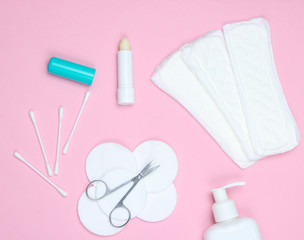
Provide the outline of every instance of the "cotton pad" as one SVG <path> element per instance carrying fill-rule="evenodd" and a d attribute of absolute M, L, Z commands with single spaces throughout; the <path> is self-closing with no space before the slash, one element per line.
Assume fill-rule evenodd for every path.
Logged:
<path fill-rule="evenodd" d="M 242 168 L 248 167 L 254 164 L 256 162 L 250 160 L 243 150 L 238 139 L 224 116 L 203 86 L 191 71 L 187 67 L 182 60 L 180 54 L 180 50 L 178 50 L 162 62 L 156 69 L 151 79 L 158 87 L 175 99 L 189 111 L 193 116 L 208 132 L 217 142 L 220 146 L 233 161 Z"/>
<path fill-rule="evenodd" d="M 141 180 L 132 191 L 124 201 L 124 205 L 130 210 L 131 214 L 131 218 L 135 217 L 145 208 L 147 201 L 147 190 L 143 180 Z M 97 201 L 99 207 L 108 217 L 110 213 L 130 188 L 134 182 L 127 185 L 107 196 Z M 110 173 L 105 174 L 102 180 L 107 183 L 108 187 L 112 189 L 131 179 L 139 173 L 123 169 L 118 169 L 108 172 Z M 121 220 L 125 220 L 125 216 L 122 212 L 122 216 L 115 216 L 116 219 Z M 103 190 L 96 185 L 96 196 L 100 196 L 98 192 Z"/>
<path fill-rule="evenodd" d="M 175 153 L 171 147 L 167 144 L 163 142 L 159 141 L 147 141 L 137 146 L 133 153 L 136 158 L 139 168 L 140 169 L 144 168 L 149 162 L 153 160 L 153 166 L 160 165 L 160 167 L 152 173 L 144 178 L 144 179 L 148 192 L 158 192 L 162 191 L 168 187 L 174 180 L 177 174 L 178 168 L 177 158 Z"/>
<path fill-rule="evenodd" d="M 176 189 L 175 188 L 173 184 L 171 184 L 168 188 L 161 192 L 155 193 L 149 193 L 148 195 L 148 199 L 147 204 L 143 211 L 138 215 L 139 218 L 145 221 L 151 222 L 155 222 L 163 220 L 169 216 L 173 211 L 176 205 L 177 199 Z"/>
<path fill-rule="evenodd" d="M 113 235 L 121 231 L 124 228 L 116 228 L 111 225 L 109 221 L 109 219 L 99 208 L 96 201 L 90 200 L 86 195 L 86 193 L 83 193 L 80 198 L 78 204 L 78 212 L 79 218 L 82 224 L 91 232 L 98 235 L 104 236 L 108 236 Z"/>
<path fill-rule="evenodd" d="M 233 72 L 232 69 L 223 34 L 221 30 L 217 30 L 207 34 L 183 48 L 181 55 L 183 60 L 189 68 L 196 76 L 207 91 L 223 114 L 238 138 L 243 149 L 250 160 L 259 160 L 262 156 L 257 155 L 254 151 L 248 131 L 247 125 L 242 108 L 242 106 Z"/>
<path fill-rule="evenodd" d="M 89 154 L 86 161 L 86 172 L 89 180 L 91 181 L 102 178 L 107 172 L 119 168 L 123 168 L 132 172 L 137 172 L 137 163 L 135 157 L 131 151 L 125 147 L 119 144 L 113 143 L 103 143 L 94 148 Z"/>
<path fill-rule="evenodd" d="M 224 25 L 224 33 L 231 62 L 238 88 L 241 101 L 253 146 L 258 155 L 271 155 L 285 152 L 295 147 L 298 143 L 300 138 L 298 129 L 294 119 L 290 111 L 283 92 L 277 73 L 274 61 L 271 43 L 269 23 L 262 18 L 257 18 L 247 21 Z"/>

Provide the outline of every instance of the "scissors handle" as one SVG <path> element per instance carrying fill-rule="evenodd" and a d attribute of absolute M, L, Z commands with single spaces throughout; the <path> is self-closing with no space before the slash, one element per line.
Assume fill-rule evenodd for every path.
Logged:
<path fill-rule="evenodd" d="M 131 213 L 129 209 L 123 204 L 123 201 L 120 201 L 114 208 L 110 213 L 109 218 L 110 224 L 114 227 L 119 228 L 123 227 L 130 221 L 131 217 Z M 124 220 L 117 220 L 117 218 L 113 217 L 113 214 L 116 214 L 114 213 L 118 211 L 121 210 L 127 213 L 126 219 Z"/>
<path fill-rule="evenodd" d="M 94 200 L 98 200 L 104 197 L 110 190 L 105 182 L 101 180 L 95 180 L 91 181 L 87 186 L 86 189 L 86 194 L 89 199 Z M 103 188 L 103 192 L 100 197 L 97 197 L 97 188 L 98 184 L 100 187 L 100 183 Z M 94 195 L 93 197 L 92 194 L 90 194 L 89 190 L 91 186 L 95 186 L 95 190 Z"/>
<path fill-rule="evenodd" d="M 130 180 L 131 182 L 132 180 L 133 184 L 129 190 L 127 192 L 121 199 L 113 209 L 110 214 L 109 216 L 109 220 L 112 226 L 118 228 L 124 227 L 130 220 L 131 218 L 131 213 L 129 209 L 123 204 L 124 201 L 127 197 L 132 191 L 143 177 L 141 174 L 138 174 L 137 176 Z M 127 216 L 125 220 L 116 220 L 116 218 L 113 217 L 113 213 L 120 210 L 122 210 L 127 212 Z M 121 224 L 116 224 L 115 220 L 116 222 L 124 222 Z"/>
<path fill-rule="evenodd" d="M 86 192 L 87 197 L 92 200 L 99 200 L 109 195 L 119 189 L 130 183 L 133 180 L 131 179 L 114 188 L 115 189 L 110 189 L 106 183 L 102 180 L 94 180 L 92 181 L 87 185 Z M 96 197 L 91 196 L 89 193 L 89 189 L 92 185 L 96 184 L 97 183 L 96 187 L 95 196 Z M 97 188 L 98 184 L 101 184 L 101 187 L 103 187 L 103 192 L 97 196 Z"/>

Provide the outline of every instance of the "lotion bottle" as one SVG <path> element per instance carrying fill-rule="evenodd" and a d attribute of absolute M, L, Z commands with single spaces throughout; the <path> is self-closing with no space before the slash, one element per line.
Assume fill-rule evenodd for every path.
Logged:
<path fill-rule="evenodd" d="M 240 217 L 236 208 L 234 201 L 227 197 L 226 189 L 231 187 L 245 185 L 245 182 L 236 182 L 217 189 L 213 189 L 212 191 L 215 201 L 212 207 L 213 212 L 216 224 L 210 227 L 205 233 L 205 240 L 261 240 L 260 232 L 257 224 L 255 220 L 250 218 L 244 217 Z"/>

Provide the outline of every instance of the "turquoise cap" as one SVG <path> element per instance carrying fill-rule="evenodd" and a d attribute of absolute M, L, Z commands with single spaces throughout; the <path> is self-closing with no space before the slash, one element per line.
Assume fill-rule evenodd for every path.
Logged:
<path fill-rule="evenodd" d="M 76 81 L 89 85 L 91 85 L 96 71 L 95 69 L 78 64 L 68 61 L 54 57 L 52 57 L 49 62 L 48 67 L 48 71 L 52 74 L 56 75 Z"/>

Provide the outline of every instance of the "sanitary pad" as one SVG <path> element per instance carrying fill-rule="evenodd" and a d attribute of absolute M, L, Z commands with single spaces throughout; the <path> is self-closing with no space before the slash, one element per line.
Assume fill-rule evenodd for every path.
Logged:
<path fill-rule="evenodd" d="M 299 143 L 299 133 L 295 122 L 286 102 L 275 68 L 271 45 L 269 27 L 266 20 L 259 18 L 246 22 L 224 25 L 224 32 L 217 30 L 207 34 L 190 44 L 184 46 L 169 57 L 157 68 L 151 78 L 156 85 L 179 102 L 200 122 L 228 155 L 242 168 L 248 167 L 264 156 L 281 153 L 290 150 Z"/>
<path fill-rule="evenodd" d="M 271 155 L 285 152 L 293 148 L 298 144 L 300 137 L 298 129 L 294 119 L 290 111 L 283 92 L 277 73 L 274 61 L 271 43 L 269 23 L 262 18 L 256 18 L 249 21 L 224 25 L 224 32 L 231 61 L 232 67 L 239 90 L 239 93 L 253 146 L 258 155 Z"/>
<path fill-rule="evenodd" d="M 240 143 L 235 134 L 222 113 L 205 89 L 195 76 L 187 67 L 182 60 L 180 55 L 182 50 L 178 50 L 166 59 L 159 65 L 151 78 L 156 85 L 175 99 L 187 109 L 217 142 L 232 160 L 242 168 L 250 167 L 255 162 L 250 160 L 243 150 Z"/>
<path fill-rule="evenodd" d="M 198 80 L 200 81 L 219 108 L 235 133 L 249 159 L 256 160 L 260 158 L 255 152 L 252 145 L 243 111 L 234 76 L 231 66 L 229 56 L 227 51 L 223 34 L 221 30 L 216 30 L 200 38 L 194 42 L 185 46 L 182 51 L 182 58 L 191 71 L 195 74 Z"/>

